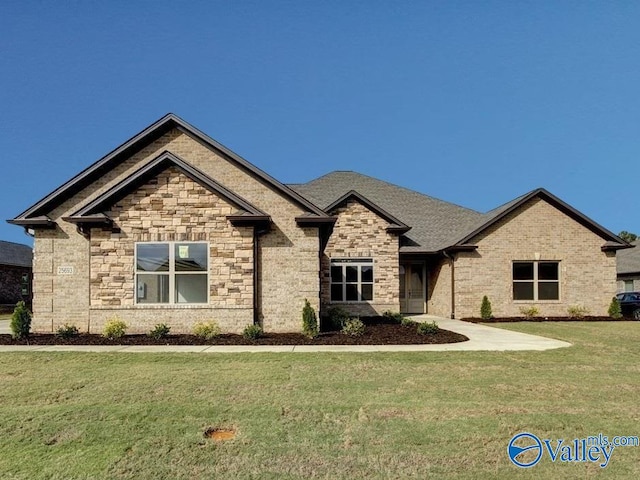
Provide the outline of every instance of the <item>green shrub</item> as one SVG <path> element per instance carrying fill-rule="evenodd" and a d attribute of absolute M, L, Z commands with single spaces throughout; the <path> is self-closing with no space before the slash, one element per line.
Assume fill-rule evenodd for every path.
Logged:
<path fill-rule="evenodd" d="M 219 327 L 215 321 L 211 321 L 207 322 L 202 322 L 196 323 L 193 327 L 193 334 L 198 337 L 205 340 L 211 340 L 219 336 L 221 332 Z"/>
<path fill-rule="evenodd" d="M 482 319 L 487 320 L 493 318 L 492 309 L 491 303 L 486 295 L 482 298 L 481 308 L 480 311 L 480 315 Z"/>
<path fill-rule="evenodd" d="M 304 335 L 310 338 L 315 338 L 319 332 L 317 318 L 315 311 L 306 298 L 305 300 L 305 304 L 302 311 L 302 321 L 303 325 L 302 330 Z"/>
<path fill-rule="evenodd" d="M 354 337 L 358 337 L 363 335 L 365 331 L 365 325 L 358 317 L 354 317 L 347 320 L 344 325 L 341 331 L 343 334 Z"/>
<path fill-rule="evenodd" d="M 31 322 L 31 314 L 24 301 L 19 301 L 16 305 L 13 312 L 10 324 L 13 339 L 23 339 L 29 337 Z"/>
<path fill-rule="evenodd" d="M 117 317 L 113 317 L 113 318 L 106 322 L 103 331 L 103 336 L 111 340 L 114 340 L 120 338 L 125 335 L 127 327 L 126 323 Z"/>
<path fill-rule="evenodd" d="M 258 325 L 253 324 L 255 325 L 249 325 L 244 329 L 243 333 L 243 337 L 249 340 L 255 340 L 259 338 L 263 335 L 263 331 L 261 327 Z"/>
<path fill-rule="evenodd" d="M 171 328 L 163 323 L 159 323 L 161 324 L 156 324 L 154 328 L 147 335 L 157 340 L 165 338 L 169 335 Z"/>
<path fill-rule="evenodd" d="M 388 310 L 384 312 L 383 313 L 383 317 L 389 321 L 394 323 L 401 324 L 405 318 L 401 313 L 397 312 L 393 312 L 389 310 Z"/>
<path fill-rule="evenodd" d="M 403 315 L 403 317 L 400 323 L 401 323 L 402 326 L 408 327 L 412 327 L 416 325 L 418 323 L 412 319 L 408 317 L 404 317 Z"/>
<path fill-rule="evenodd" d="M 611 318 L 616 319 L 618 319 L 622 317 L 622 315 L 620 303 L 617 297 L 613 297 L 611 301 L 610 305 L 608 309 L 608 314 Z"/>
<path fill-rule="evenodd" d="M 79 335 L 79 329 L 74 325 L 69 325 L 65 323 L 65 324 L 57 329 L 56 336 L 63 339 L 69 339 Z"/>
<path fill-rule="evenodd" d="M 429 335 L 438 333 L 439 329 L 439 328 L 436 322 L 432 321 L 433 322 L 422 322 L 418 324 L 417 329 L 417 333 L 421 335 Z"/>
<path fill-rule="evenodd" d="M 521 307 L 520 309 L 520 313 L 526 318 L 530 319 L 535 317 L 539 315 L 539 311 L 537 307 L 533 306 L 529 306 L 531 307 Z"/>
<path fill-rule="evenodd" d="M 346 322 L 349 318 L 349 314 L 344 308 L 337 306 L 331 306 L 327 311 L 329 326 L 332 330 L 341 330 Z"/>
<path fill-rule="evenodd" d="M 573 306 L 571 306 L 567 309 L 569 317 L 572 318 L 577 319 L 581 319 L 585 317 L 585 316 L 589 314 L 589 309 L 583 306 L 577 305 Z"/>

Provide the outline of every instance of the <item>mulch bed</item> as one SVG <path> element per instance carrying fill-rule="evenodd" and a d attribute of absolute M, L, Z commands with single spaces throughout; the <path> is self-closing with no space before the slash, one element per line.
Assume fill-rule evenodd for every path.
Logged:
<path fill-rule="evenodd" d="M 578 322 L 599 322 L 603 321 L 610 322 L 635 320 L 632 318 L 624 318 L 616 319 L 606 316 L 586 316 L 581 318 L 557 317 L 502 317 L 485 320 L 480 318 L 463 318 L 460 320 L 472 323 L 502 323 L 525 322 L 565 322 L 569 321 Z"/>
<path fill-rule="evenodd" d="M 424 335 L 418 334 L 415 326 L 405 326 L 374 321 L 368 323 L 364 334 L 359 337 L 350 337 L 339 332 L 329 332 L 321 333 L 316 339 L 310 339 L 299 333 L 266 333 L 260 338 L 254 341 L 245 339 L 242 335 L 228 334 L 223 334 L 212 340 L 207 341 L 193 335 L 172 334 L 163 339 L 157 340 L 145 335 L 128 335 L 116 340 L 110 340 L 95 334 L 83 334 L 67 339 L 63 339 L 51 334 L 31 334 L 28 340 L 13 340 L 10 335 L 0 335 L 0 345 L 155 345 L 391 345 L 414 344 L 438 344 L 462 342 L 469 340 L 466 336 L 446 330 L 440 329 L 436 334 Z"/>

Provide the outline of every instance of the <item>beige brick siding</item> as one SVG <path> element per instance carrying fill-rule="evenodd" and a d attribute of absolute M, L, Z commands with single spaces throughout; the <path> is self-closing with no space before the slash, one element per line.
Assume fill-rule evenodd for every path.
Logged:
<path fill-rule="evenodd" d="M 448 318 L 451 316 L 451 275 L 450 261 L 446 259 L 427 263 L 428 291 L 428 296 L 427 313 Z"/>
<path fill-rule="evenodd" d="M 456 318 L 478 316 L 483 295 L 487 295 L 491 301 L 494 316 L 520 316 L 521 307 L 537 306 L 541 316 L 566 316 L 568 307 L 576 305 L 587 307 L 592 315 L 606 315 L 608 306 L 616 288 L 616 263 L 615 254 L 601 252 L 601 246 L 606 242 L 602 238 L 543 200 L 536 197 L 469 242 L 478 245 L 477 251 L 458 254 L 455 264 L 456 294 Z M 513 301 L 512 288 L 512 261 L 517 260 L 533 261 L 537 259 L 560 261 L 560 301 Z"/>
<path fill-rule="evenodd" d="M 263 326 L 268 331 L 298 331 L 301 327 L 301 311 L 306 297 L 315 309 L 319 308 L 319 242 L 317 229 L 297 227 L 295 217 L 304 213 L 302 208 L 254 177 L 242 167 L 234 165 L 223 156 L 178 129 L 174 129 L 153 142 L 113 169 L 107 172 L 91 186 L 78 193 L 49 214 L 59 227 L 54 231 L 38 230 L 34 243 L 34 253 L 40 264 L 40 272 L 34 272 L 34 330 L 51 331 L 54 326 L 66 322 L 74 323 L 79 326 L 89 324 L 89 288 L 90 242 L 76 231 L 76 226 L 60 219 L 75 211 L 165 151 L 169 151 L 203 171 L 224 186 L 268 213 L 273 221 L 272 230 L 259 237 L 259 301 Z M 57 276 L 57 266 L 75 266 L 74 275 Z M 158 312 L 152 314 L 157 318 Z"/>
<path fill-rule="evenodd" d="M 386 310 L 399 311 L 399 260 L 398 256 L 399 240 L 397 235 L 386 232 L 389 223 L 356 201 L 350 199 L 345 205 L 330 213 L 338 217 L 322 257 L 322 302 L 324 311 L 331 305 L 338 305 L 354 315 L 377 315 Z M 330 269 L 331 259 L 344 259 L 346 258 L 372 258 L 374 262 L 374 278 L 373 301 L 360 303 L 346 302 L 330 303 Z"/>

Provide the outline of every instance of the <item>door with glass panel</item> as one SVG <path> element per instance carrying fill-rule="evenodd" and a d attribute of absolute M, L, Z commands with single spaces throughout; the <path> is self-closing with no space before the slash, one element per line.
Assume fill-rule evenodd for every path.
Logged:
<path fill-rule="evenodd" d="M 408 263 L 400 265 L 400 305 L 401 313 L 417 314 L 425 313 L 426 285 L 426 271 L 424 263 Z"/>

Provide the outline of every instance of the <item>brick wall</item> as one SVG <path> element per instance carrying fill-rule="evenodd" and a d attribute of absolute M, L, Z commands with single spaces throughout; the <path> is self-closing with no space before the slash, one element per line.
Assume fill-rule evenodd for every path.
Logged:
<path fill-rule="evenodd" d="M 484 294 L 491 300 L 494 316 L 519 316 L 521 307 L 537 306 L 541 316 L 566 316 L 568 307 L 577 305 L 587 307 L 592 315 L 606 315 L 609 303 L 616 290 L 616 263 L 615 254 L 602 252 L 603 239 L 543 200 L 534 198 L 470 242 L 479 246 L 477 251 L 458 254 L 455 264 L 456 292 L 456 318 L 479 316 L 481 301 Z M 517 260 L 533 261 L 537 259 L 559 261 L 560 289 L 560 301 L 514 301 L 512 293 L 512 261 Z"/>
<path fill-rule="evenodd" d="M 267 331 L 299 331 L 301 327 L 301 311 L 306 297 L 317 310 L 319 306 L 319 242 L 317 229 L 297 227 L 295 217 L 304 213 L 304 209 L 274 190 L 262 181 L 255 178 L 242 167 L 232 164 L 224 156 L 179 130 L 174 129 L 153 142 L 104 175 L 91 186 L 78 193 L 50 213 L 50 217 L 58 223 L 56 230 L 37 230 L 34 245 L 34 329 L 40 331 L 52 331 L 56 325 L 67 322 L 76 324 L 79 328 L 90 323 L 90 242 L 76 231 L 76 226 L 60 219 L 75 211 L 165 151 L 169 151 L 201 170 L 229 189 L 247 200 L 270 215 L 273 221 L 272 231 L 260 236 L 258 245 L 259 259 L 258 291 L 261 323 Z M 59 266 L 74 266 L 74 275 L 57 275 Z M 154 310 L 153 315 L 158 318 L 164 314 Z M 92 314 L 96 326 L 98 313 Z M 94 304 L 92 312 L 99 312 Z"/>
<path fill-rule="evenodd" d="M 388 223 L 355 200 L 349 200 L 346 204 L 330 213 L 338 217 L 322 258 L 322 297 L 323 311 L 331 305 L 339 305 L 353 315 L 371 315 L 380 314 L 386 310 L 399 311 L 399 258 L 398 254 L 399 244 L 398 236 L 387 232 Z M 344 259 L 347 258 L 372 258 L 374 262 L 374 277 L 373 302 L 352 303 L 346 302 L 330 303 L 330 269 L 331 259 Z"/>

